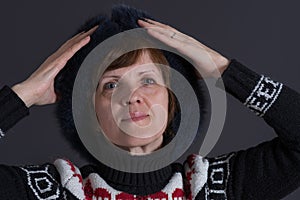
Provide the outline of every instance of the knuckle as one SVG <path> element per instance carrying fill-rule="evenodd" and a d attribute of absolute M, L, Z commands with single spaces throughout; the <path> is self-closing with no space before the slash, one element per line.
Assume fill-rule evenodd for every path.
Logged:
<path fill-rule="evenodd" d="M 68 51 L 73 54 L 75 54 L 76 51 L 74 46 L 72 46 L 68 48 Z"/>
<path fill-rule="evenodd" d="M 63 66 L 66 64 L 66 57 L 64 56 L 60 56 L 62 57 L 57 58 L 55 62 L 54 67 L 58 67 Z"/>
<path fill-rule="evenodd" d="M 172 27 L 168 25 L 166 25 L 166 28 L 171 29 L 172 29 Z"/>

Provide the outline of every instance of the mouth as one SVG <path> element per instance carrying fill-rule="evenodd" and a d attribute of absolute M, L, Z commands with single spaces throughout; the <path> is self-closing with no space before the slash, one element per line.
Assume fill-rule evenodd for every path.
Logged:
<path fill-rule="evenodd" d="M 130 116 L 125 118 L 126 119 L 121 120 L 124 121 L 133 121 L 135 122 L 143 120 L 149 117 L 151 115 L 141 112 L 130 112 L 130 114 L 129 112 Z"/>

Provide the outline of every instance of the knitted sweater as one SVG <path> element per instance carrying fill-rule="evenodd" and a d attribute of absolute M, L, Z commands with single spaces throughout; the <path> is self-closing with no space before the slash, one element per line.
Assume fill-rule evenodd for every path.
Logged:
<path fill-rule="evenodd" d="M 89 199 L 207 199 L 222 200 L 226 199 L 259 200 L 274 200 L 282 198 L 296 189 L 300 186 L 300 95 L 286 86 L 267 77 L 257 74 L 233 59 L 229 66 L 222 75 L 226 91 L 238 99 L 266 121 L 276 132 L 279 136 L 272 140 L 262 143 L 255 147 L 219 156 L 214 158 L 202 157 L 198 155 L 191 155 L 183 165 L 175 163 L 156 171 L 145 173 L 125 173 L 100 164 L 96 166 L 90 165 L 78 168 L 68 160 L 57 159 L 54 164 L 47 164 L 36 166 L 0 166 L 0 199 Z M 0 92 L 0 133 L 1 137 L 16 123 L 22 118 L 30 113 L 22 101 L 9 87 L 5 86 Z"/>

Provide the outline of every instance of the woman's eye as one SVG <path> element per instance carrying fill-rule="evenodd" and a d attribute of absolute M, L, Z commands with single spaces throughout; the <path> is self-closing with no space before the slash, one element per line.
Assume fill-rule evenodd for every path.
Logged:
<path fill-rule="evenodd" d="M 154 79 L 150 78 L 144 78 L 146 79 L 142 79 L 144 80 L 142 81 L 144 85 L 148 85 L 155 84 L 156 83 Z"/>
<path fill-rule="evenodd" d="M 104 84 L 104 90 L 110 90 L 115 88 L 119 85 L 118 84 L 117 82 L 111 82 Z"/>

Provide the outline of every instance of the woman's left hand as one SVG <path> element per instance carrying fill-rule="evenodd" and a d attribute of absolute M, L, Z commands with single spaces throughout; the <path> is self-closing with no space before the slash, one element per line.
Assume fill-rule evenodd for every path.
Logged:
<path fill-rule="evenodd" d="M 144 20 L 138 20 L 138 23 L 141 27 L 146 28 L 149 34 L 167 45 L 176 49 L 180 53 L 190 58 L 194 65 L 200 73 L 202 77 L 213 77 L 218 78 L 223 72 L 227 67 L 230 61 L 228 59 L 212 49 L 204 45 L 195 39 L 169 26 L 153 20 L 147 19 Z"/>

